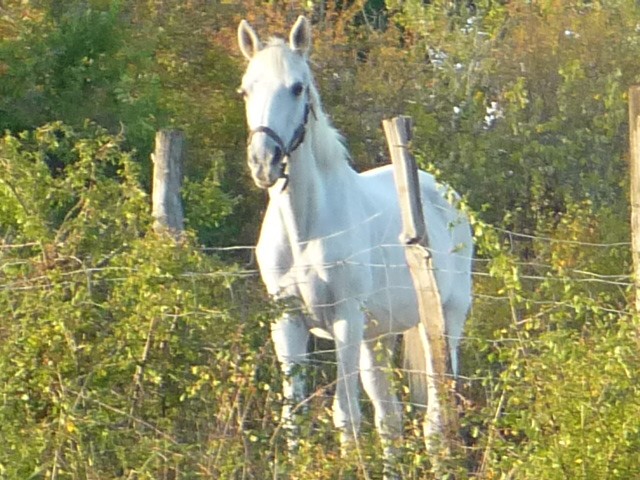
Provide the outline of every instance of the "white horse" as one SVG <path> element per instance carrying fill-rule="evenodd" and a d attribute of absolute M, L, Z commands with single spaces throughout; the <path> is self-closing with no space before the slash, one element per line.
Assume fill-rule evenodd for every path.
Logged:
<path fill-rule="evenodd" d="M 269 191 L 269 202 L 256 249 L 261 275 L 269 293 L 278 298 L 294 297 L 302 301 L 302 310 L 286 313 L 272 325 L 271 334 L 284 376 L 282 423 L 293 433 L 289 442 L 295 444 L 294 407 L 305 399 L 304 383 L 299 366 L 305 363 L 309 333 L 335 340 L 338 378 L 333 407 L 334 424 L 340 431 L 344 452 L 357 437 L 361 417 L 358 399 L 358 375 L 374 407 L 376 424 L 388 457 L 393 455 L 392 445 L 402 432 L 401 407 L 392 387 L 388 372 L 389 360 L 397 334 L 416 328 L 420 321 L 416 296 L 402 246 L 397 239 L 401 231 L 401 218 L 391 167 L 385 166 L 359 174 L 348 164 L 348 154 L 339 135 L 324 114 L 307 60 L 311 44 L 310 24 L 300 16 L 291 30 L 289 40 L 272 39 L 263 45 L 250 25 L 243 20 L 237 29 L 240 49 L 249 62 L 240 90 L 245 99 L 248 128 L 248 163 L 256 185 Z M 471 301 L 471 274 L 472 240 L 467 218 L 445 198 L 447 190 L 437 184 L 432 176 L 420 171 L 421 194 L 437 283 L 443 304 L 453 371 L 457 371 L 457 348 Z M 428 346 L 415 341 L 405 354 L 429 368 Z M 433 379 L 427 381 L 429 405 L 436 405 Z M 437 419 L 438 411 L 426 416 Z M 423 338 L 413 332 L 412 338 Z"/>

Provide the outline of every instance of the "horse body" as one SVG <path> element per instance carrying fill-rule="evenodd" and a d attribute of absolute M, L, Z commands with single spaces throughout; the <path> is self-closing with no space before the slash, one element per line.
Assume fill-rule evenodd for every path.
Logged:
<path fill-rule="evenodd" d="M 388 333 L 401 333 L 419 323 L 417 300 L 403 250 L 398 241 L 401 217 L 391 167 L 384 166 L 359 174 L 351 170 L 343 175 L 339 183 L 330 176 L 316 179 L 320 205 L 308 201 L 308 189 L 297 188 L 295 175 L 292 170 L 290 184 L 284 192 L 279 183 L 273 186 L 257 249 L 259 265 L 269 293 L 277 297 L 299 297 L 311 314 L 304 318 L 308 328 L 324 331 L 321 335 L 330 338 L 327 327 L 335 316 L 332 308 L 340 303 L 355 302 L 365 313 L 365 339 L 373 339 Z M 432 176 L 421 171 L 421 185 L 423 204 L 439 290 L 444 306 L 455 303 L 470 303 L 469 250 L 459 245 L 471 246 L 468 225 L 443 197 L 444 189 L 438 186 Z M 300 202 L 292 199 L 299 192 L 304 199 Z M 297 157 L 291 161 L 299 166 L 304 162 Z M 461 325 L 455 329 L 458 337 L 461 333 Z M 294 219 L 303 219 L 302 224 Z"/>
<path fill-rule="evenodd" d="M 358 375 L 375 408 L 376 425 L 387 446 L 401 433 L 401 408 L 396 398 L 387 371 L 389 359 L 379 356 L 379 344 L 384 352 L 391 353 L 397 334 L 416 327 L 420 322 L 416 296 L 402 245 L 397 241 L 401 230 L 401 216 L 392 171 L 388 166 L 358 174 L 349 165 L 346 149 L 324 113 L 306 59 L 310 43 L 310 29 L 307 21 L 301 16 L 292 29 L 288 43 L 274 39 L 265 47 L 244 20 L 239 26 L 239 44 L 249 63 L 240 88 L 245 95 L 249 130 L 248 161 L 256 184 L 269 191 L 269 202 L 256 249 L 261 275 L 269 293 L 278 298 L 294 297 L 302 303 L 302 308 L 288 311 L 272 325 L 272 337 L 284 375 L 283 393 L 285 401 L 282 420 L 285 427 L 295 433 L 294 410 L 304 397 L 304 382 L 296 366 L 306 362 L 308 332 L 333 339 L 336 345 L 338 379 L 334 403 L 334 423 L 340 430 L 344 447 L 356 438 L 360 420 L 358 401 Z M 443 304 L 454 372 L 457 367 L 456 350 L 471 299 L 470 265 L 472 245 L 468 220 L 445 198 L 448 192 L 430 175 L 420 172 L 420 186 L 436 279 Z M 417 349 L 408 354 L 422 358 L 429 365 L 428 350 Z M 385 457 L 394 455 L 391 447 L 385 447 Z M 431 388 L 429 399 L 436 403 L 435 390 Z M 294 434 L 289 444 L 296 445 Z"/>

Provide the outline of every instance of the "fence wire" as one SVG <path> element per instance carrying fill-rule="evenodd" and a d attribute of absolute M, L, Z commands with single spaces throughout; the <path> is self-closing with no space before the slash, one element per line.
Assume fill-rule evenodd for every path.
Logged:
<path fill-rule="evenodd" d="M 159 274 L 155 276 L 139 268 L 104 265 L 88 267 L 81 259 L 76 259 L 77 267 L 66 271 L 56 271 L 54 280 L 47 272 L 15 278 L 13 272 L 29 266 L 33 261 L 13 257 L 13 253 L 20 254 L 19 250 L 41 248 L 38 243 L 0 244 L 0 291 L 13 296 L 22 292 L 74 287 L 79 284 L 96 286 L 102 283 L 115 284 L 126 282 L 132 274 L 144 273 L 145 278 L 170 281 L 177 279 L 196 281 L 203 279 L 227 279 L 235 302 L 241 302 L 243 286 L 234 286 L 234 281 L 243 280 L 258 284 L 260 274 L 255 262 L 256 247 L 252 245 L 236 245 L 217 247 L 203 247 L 199 249 L 203 254 L 214 255 L 223 259 L 228 255 L 240 256 L 246 263 L 235 269 L 208 271 L 185 271 L 173 276 Z M 615 273 L 590 271 L 580 266 L 558 270 L 557 266 L 537 260 L 530 262 L 514 259 L 512 264 L 520 271 L 518 277 L 526 286 L 515 301 L 521 310 L 519 317 L 508 319 L 517 329 L 502 334 L 497 338 L 467 334 L 462 340 L 461 349 L 482 345 L 492 350 L 522 344 L 522 339 L 517 334 L 518 328 L 537 315 L 544 315 L 559 310 L 574 311 L 577 303 L 553 297 L 554 287 L 561 291 L 567 283 L 586 289 L 587 295 L 597 295 L 599 289 L 629 290 L 633 285 L 633 275 L 626 271 Z M 318 379 L 309 381 L 310 391 L 294 409 L 302 409 L 317 401 L 329 408 L 336 383 L 336 349 L 324 340 L 311 340 L 314 347 L 305 355 L 305 367 L 325 373 Z M 491 291 L 494 280 L 500 283 L 501 278 L 490 271 L 492 258 L 476 258 L 473 262 L 472 278 L 483 287 L 473 292 L 473 301 L 477 309 L 496 310 L 493 305 L 504 306 L 507 313 L 514 306 L 514 295 L 508 292 L 501 292 L 498 287 Z M 149 422 L 125 408 L 116 407 L 84 390 L 68 390 L 69 394 L 119 415 L 126 421 L 131 421 L 172 442 L 177 441 L 173 433 Z M 494 227 L 497 232 L 512 239 L 519 239 L 607 251 L 614 249 L 628 249 L 630 242 L 599 243 L 583 242 L 524 234 Z M 464 371 L 456 378 L 470 389 L 486 390 L 487 399 L 493 394 L 489 391 L 496 380 L 491 372 L 478 371 L 474 372 Z M 167 318 L 176 319 L 191 316 L 211 319 L 217 314 L 202 307 L 187 312 L 162 314 Z M 612 305 L 594 305 L 592 311 L 625 318 L 631 314 L 630 310 Z M 391 365 L 382 368 L 394 377 L 397 383 L 404 381 L 400 379 L 416 371 Z M 350 258 L 346 263 L 378 268 L 394 266 L 357 262 Z M 528 348 L 543 347 L 545 341 L 527 338 Z M 549 298 L 534 295 L 544 285 Z M 285 306 L 282 311 L 300 311 L 298 306 Z M 276 366 L 275 355 L 270 355 L 271 368 Z M 415 408 L 425 407 L 403 398 Z M 367 396 L 361 395 L 361 400 L 368 405 Z M 482 322 L 481 318 L 473 316 L 473 322 Z M 140 338 L 141 346 L 146 339 Z M 363 250 L 355 256 L 367 252 Z M 337 266 L 328 263 L 327 267 Z M 400 244 L 392 246 L 401 248 Z"/>

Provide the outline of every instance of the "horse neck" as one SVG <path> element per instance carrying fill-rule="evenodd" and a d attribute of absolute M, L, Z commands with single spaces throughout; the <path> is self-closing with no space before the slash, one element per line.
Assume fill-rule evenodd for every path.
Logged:
<path fill-rule="evenodd" d="M 323 112 L 319 111 L 316 118 L 310 119 L 305 140 L 291 156 L 288 163 L 289 181 L 284 190 L 280 181 L 269 190 L 271 200 L 278 203 L 288 236 L 292 244 L 300 245 L 318 235 L 318 220 L 327 204 L 334 196 L 334 189 L 344 187 L 354 173 L 347 163 L 346 152 L 337 134 L 329 125 Z"/>

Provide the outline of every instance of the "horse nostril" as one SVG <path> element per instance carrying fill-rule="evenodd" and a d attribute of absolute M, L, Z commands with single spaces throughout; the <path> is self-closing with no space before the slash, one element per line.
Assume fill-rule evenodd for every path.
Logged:
<path fill-rule="evenodd" d="M 282 159 L 283 155 L 282 149 L 278 146 L 276 146 L 274 150 L 274 151 L 271 162 L 274 166 L 278 164 L 279 164 Z"/>

